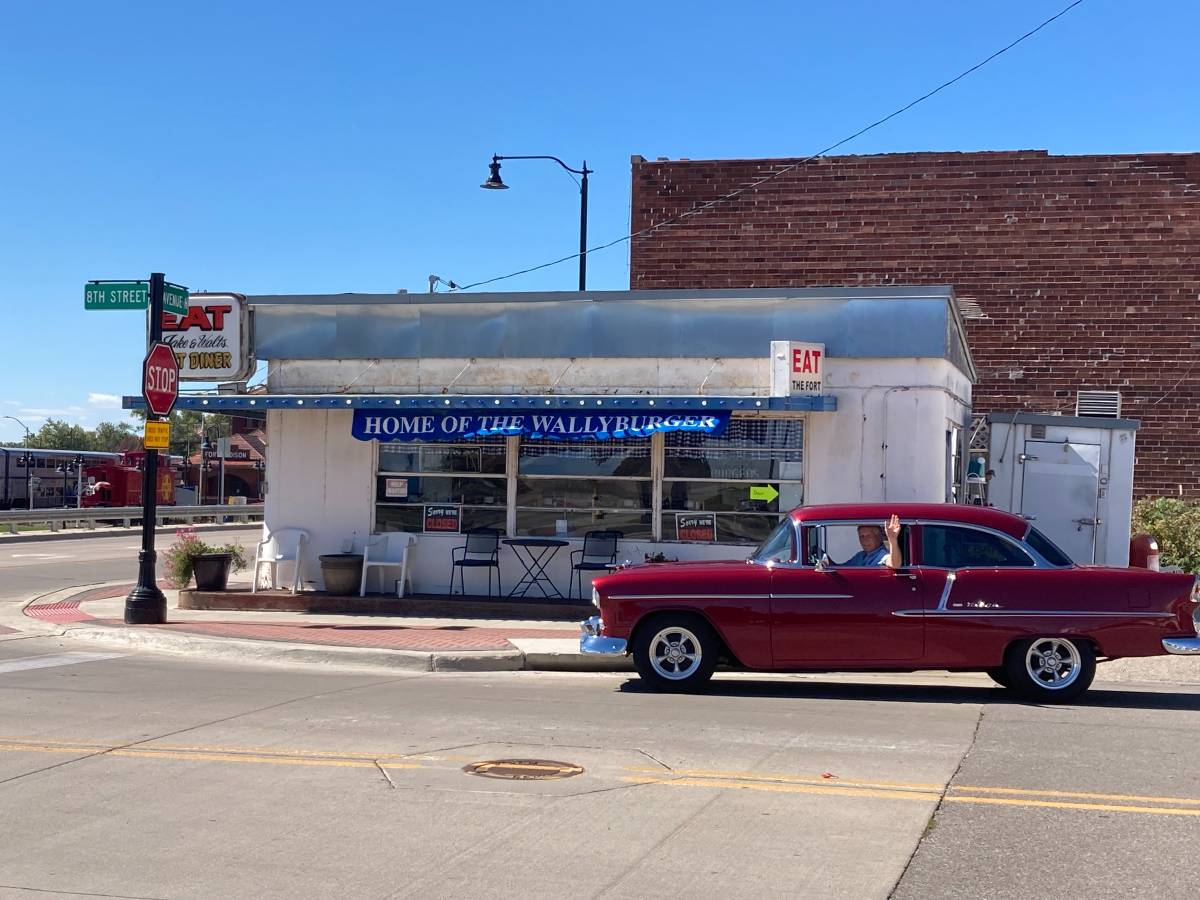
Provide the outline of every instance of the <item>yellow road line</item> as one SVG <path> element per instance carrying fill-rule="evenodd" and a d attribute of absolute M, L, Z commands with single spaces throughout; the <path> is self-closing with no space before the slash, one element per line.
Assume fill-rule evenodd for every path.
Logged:
<path fill-rule="evenodd" d="M 1168 803 L 1200 806 L 1200 799 L 1171 797 L 1112 794 L 1025 789 L 997 787 L 969 786 L 953 786 L 952 791 L 956 794 L 961 792 L 999 794 L 1005 794 L 1019 796 L 1054 797 L 1082 799 L 1139 802 L 1144 803 Z"/>
<path fill-rule="evenodd" d="M 936 802 L 941 795 L 935 792 L 900 791 L 820 785 L 786 784 L 716 779 L 681 778 L 651 778 L 623 777 L 622 781 L 639 784 L 657 784 L 761 791 L 777 793 L 793 793 L 886 799 L 920 800 L 926 802 Z"/>
<path fill-rule="evenodd" d="M 1200 816 L 1200 809 L 1188 809 L 1160 806 L 1140 806 L 1109 804 L 1097 804 L 1010 798 L 961 796 L 950 794 L 943 799 L 948 802 L 1039 808 L 1065 809 L 1184 816 Z"/>
<path fill-rule="evenodd" d="M 271 753 L 254 754 L 231 752 L 216 748 L 209 750 L 198 748 L 190 751 L 149 748 L 119 748 L 99 745 L 87 746 L 77 745 L 73 746 L 56 742 L 53 747 L 43 744 L 6 741 L 0 743 L 0 750 L 21 752 L 64 753 L 102 753 L 106 755 L 132 758 L 195 761 L 237 762 L 286 765 L 374 768 L 377 764 L 388 769 L 417 769 L 423 767 L 417 763 L 404 763 L 389 759 L 339 757 L 331 755 L 318 757 Z"/>
<path fill-rule="evenodd" d="M 699 770 L 688 770 L 671 770 L 669 774 L 687 777 L 710 778 L 746 779 L 755 781 L 821 785 L 833 785 L 913 791 L 932 791 L 941 792 L 944 788 L 944 784 L 936 783 L 913 783 L 878 781 L 863 781 L 849 780 L 838 777 L 830 779 L 769 773 Z M 660 768 L 648 768 L 626 767 L 626 771 L 662 777 L 669 773 Z"/>

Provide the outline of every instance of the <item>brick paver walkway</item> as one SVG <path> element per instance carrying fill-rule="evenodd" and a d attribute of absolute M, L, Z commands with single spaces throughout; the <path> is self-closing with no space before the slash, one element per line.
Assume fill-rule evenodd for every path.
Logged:
<path fill-rule="evenodd" d="M 578 628 L 547 629 L 495 628 L 447 624 L 436 626 L 410 626 L 394 624 L 340 624 L 292 622 L 171 622 L 161 625 L 135 626 L 203 635 L 254 640 L 438 652 L 461 650 L 515 650 L 508 638 L 577 638 Z M 124 596 L 133 585 L 119 585 L 85 591 L 68 599 L 53 603 L 35 604 L 26 608 L 26 615 L 58 624 L 88 621 L 117 626 L 125 624 L 119 619 L 97 619 L 80 608 L 85 602 Z"/>

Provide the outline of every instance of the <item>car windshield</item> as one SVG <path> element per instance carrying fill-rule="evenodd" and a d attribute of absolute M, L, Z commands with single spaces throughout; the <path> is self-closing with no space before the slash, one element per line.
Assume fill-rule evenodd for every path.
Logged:
<path fill-rule="evenodd" d="M 771 562 L 790 562 L 793 558 L 793 541 L 795 529 L 789 517 L 784 517 L 748 559 L 753 562 L 763 564 Z"/>

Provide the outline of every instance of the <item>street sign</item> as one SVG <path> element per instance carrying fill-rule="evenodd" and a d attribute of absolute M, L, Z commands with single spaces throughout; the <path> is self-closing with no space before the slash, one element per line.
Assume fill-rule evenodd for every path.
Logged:
<path fill-rule="evenodd" d="M 85 285 L 85 310 L 132 309 L 146 309 L 149 301 L 149 281 L 94 281 Z M 164 291 L 164 311 L 186 316 L 189 309 L 189 294 L 187 288 L 165 282 Z"/>
<path fill-rule="evenodd" d="M 143 395 L 152 414 L 159 416 L 165 416 L 169 414 L 178 396 L 179 372 L 177 363 L 174 353 L 169 345 L 160 342 L 154 344 L 145 358 L 143 368 Z"/>
<path fill-rule="evenodd" d="M 189 292 L 187 288 L 167 282 L 164 285 L 164 311 L 170 313 L 186 316 L 189 312 Z"/>
<path fill-rule="evenodd" d="M 168 450 L 170 441 L 170 423 L 147 420 L 145 424 L 143 445 L 145 449 Z"/>

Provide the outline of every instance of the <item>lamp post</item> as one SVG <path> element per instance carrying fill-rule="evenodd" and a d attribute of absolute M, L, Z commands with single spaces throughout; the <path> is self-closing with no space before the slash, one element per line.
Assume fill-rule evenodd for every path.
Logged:
<path fill-rule="evenodd" d="M 550 160 L 558 164 L 568 172 L 581 175 L 580 192 L 580 230 L 579 253 L 579 291 L 586 290 L 586 260 L 588 177 L 593 171 L 588 168 L 585 160 L 581 170 L 572 169 L 560 159 L 553 156 L 503 156 L 494 154 L 489 166 L 490 174 L 486 181 L 480 185 L 483 189 L 500 190 L 508 189 L 508 185 L 504 184 L 500 175 L 500 160 L 526 160 L 535 159 Z"/>
<path fill-rule="evenodd" d="M 74 458 L 64 463 L 59 464 L 56 468 L 56 472 L 63 475 L 63 508 L 68 508 L 66 502 L 66 493 L 67 475 L 76 474 L 76 508 L 81 508 L 81 482 L 83 475 L 84 457 L 78 453 Z"/>
<path fill-rule="evenodd" d="M 33 502 L 32 477 L 33 456 L 30 450 L 30 430 L 21 420 L 14 416 L 9 415 L 5 415 L 1 418 L 10 419 L 18 423 L 25 430 L 25 439 L 24 444 L 26 451 L 22 458 L 26 469 L 27 491 L 27 508 L 32 510 L 34 507 Z"/>

